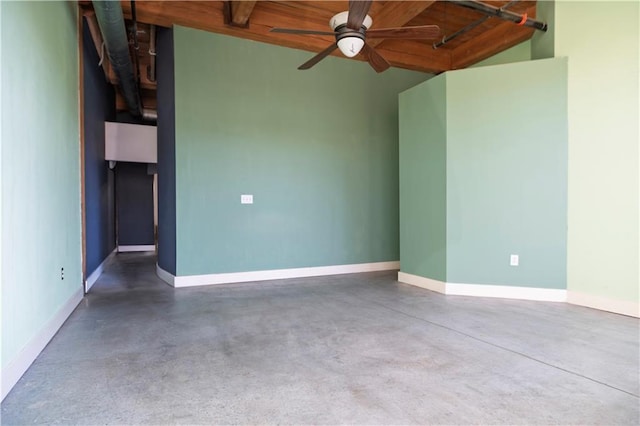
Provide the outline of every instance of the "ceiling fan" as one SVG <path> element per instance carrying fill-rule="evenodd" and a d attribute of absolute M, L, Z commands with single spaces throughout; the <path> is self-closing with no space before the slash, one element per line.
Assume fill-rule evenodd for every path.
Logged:
<path fill-rule="evenodd" d="M 366 38 L 401 39 L 421 39 L 425 40 L 438 38 L 441 29 L 436 25 L 428 25 L 405 27 L 374 29 L 369 29 L 372 23 L 371 17 L 367 14 L 371 6 L 372 0 L 349 0 L 349 6 L 348 11 L 338 13 L 330 19 L 330 26 L 333 32 L 300 29 L 272 28 L 269 32 L 295 34 L 318 35 L 334 35 L 337 41 L 297 68 L 303 70 L 309 69 L 333 52 L 337 48 L 347 57 L 353 57 L 362 51 L 367 61 L 376 72 L 382 72 L 389 68 L 391 64 L 366 42 Z"/>

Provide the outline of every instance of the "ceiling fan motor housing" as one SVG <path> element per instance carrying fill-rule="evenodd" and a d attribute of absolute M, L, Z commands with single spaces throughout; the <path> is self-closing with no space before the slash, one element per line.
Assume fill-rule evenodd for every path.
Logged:
<path fill-rule="evenodd" d="M 343 54 L 348 57 L 353 57 L 357 55 L 365 44 L 365 34 L 368 27 L 372 24 L 372 19 L 367 14 L 360 28 L 358 30 L 347 27 L 348 12 L 342 12 L 333 16 L 329 23 L 331 27 L 335 32 L 336 43 Z"/>
<path fill-rule="evenodd" d="M 335 31 L 339 31 L 339 27 L 344 26 L 346 27 L 349 11 L 345 11 L 337 14 L 333 16 L 330 20 L 329 24 L 331 28 Z M 372 18 L 368 14 L 363 21 L 362 26 L 365 30 L 371 27 L 372 23 Z"/>
<path fill-rule="evenodd" d="M 337 28 L 336 31 L 337 32 L 336 37 L 336 42 L 344 38 L 350 37 L 354 37 L 359 38 L 363 40 L 365 39 L 365 29 L 363 28 L 358 31 L 353 30 L 346 27 L 346 25 Z"/>

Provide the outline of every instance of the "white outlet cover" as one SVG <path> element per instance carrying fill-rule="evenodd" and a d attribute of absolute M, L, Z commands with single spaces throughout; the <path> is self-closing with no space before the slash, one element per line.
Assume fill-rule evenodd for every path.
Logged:
<path fill-rule="evenodd" d="M 519 264 L 519 255 L 515 254 L 512 254 L 510 257 L 510 266 L 518 266 Z"/>
<path fill-rule="evenodd" d="M 241 204 L 253 204 L 253 195 L 251 194 L 242 194 L 241 197 Z"/>

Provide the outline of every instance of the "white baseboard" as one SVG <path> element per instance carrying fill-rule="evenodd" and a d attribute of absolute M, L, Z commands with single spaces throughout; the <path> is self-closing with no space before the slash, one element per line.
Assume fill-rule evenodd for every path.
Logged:
<path fill-rule="evenodd" d="M 103 272 L 105 267 L 114 257 L 118 249 L 114 249 L 103 261 L 87 278 L 85 281 L 84 290 L 86 294 L 95 283 L 100 276 Z"/>
<path fill-rule="evenodd" d="M 568 303 L 587 307 L 629 316 L 640 318 L 640 304 L 627 301 L 622 301 L 599 296 L 572 291 L 568 291 L 568 295 L 567 299 Z"/>
<path fill-rule="evenodd" d="M 156 265 L 156 272 L 159 278 L 168 284 L 172 286 L 174 286 L 174 282 L 175 276 L 169 272 L 163 269 L 157 264 Z"/>
<path fill-rule="evenodd" d="M 81 301 L 83 298 L 83 288 L 79 288 L 58 311 L 28 343 L 2 370 L 1 387 L 1 397 L 2 401 L 10 391 L 57 332 Z"/>
<path fill-rule="evenodd" d="M 494 285 L 468 284 L 448 283 L 424 277 L 402 272 L 398 272 L 398 281 L 408 284 L 449 295 L 502 298 L 543 301 L 556 302 L 563 302 L 567 300 L 567 295 L 566 290 L 560 289 L 553 289 L 526 287 L 500 286 Z"/>
<path fill-rule="evenodd" d="M 155 251 L 155 245 L 120 245 L 116 248 L 118 252 L 138 252 Z"/>
<path fill-rule="evenodd" d="M 558 302 L 565 302 L 567 298 L 566 290 L 562 289 L 554 289 L 531 287 L 520 287 L 473 284 L 447 283 L 447 289 L 446 294 L 451 295 L 502 298 L 539 301 Z"/>
<path fill-rule="evenodd" d="M 235 283 L 272 280 L 345 274 L 379 271 L 396 270 L 399 268 L 399 261 L 391 261 L 389 262 L 384 262 L 316 267 L 285 269 L 242 272 L 200 275 L 180 276 L 175 276 L 157 267 L 159 277 L 169 284 L 177 288 L 197 286 Z"/>
<path fill-rule="evenodd" d="M 398 272 L 398 281 L 404 283 L 440 293 L 446 294 L 446 283 L 438 280 L 433 279 L 415 275 L 402 272 Z"/>

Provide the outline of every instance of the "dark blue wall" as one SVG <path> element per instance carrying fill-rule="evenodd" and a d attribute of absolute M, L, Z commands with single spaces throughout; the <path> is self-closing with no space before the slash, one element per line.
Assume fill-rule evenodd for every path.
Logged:
<path fill-rule="evenodd" d="M 174 62 L 174 52 L 173 33 L 172 29 L 159 28 L 157 34 L 157 66 L 158 142 L 158 265 L 167 272 L 176 275 L 176 200 L 175 125 Z"/>
<path fill-rule="evenodd" d="M 98 66 L 99 58 L 85 21 L 83 25 L 84 121 L 84 154 L 85 206 L 86 242 L 86 272 L 89 276 L 115 248 L 115 225 L 114 172 L 108 169 L 108 165 L 104 158 L 104 149 L 105 141 L 104 122 L 115 119 L 115 95 L 113 87 L 106 80 L 102 67 Z"/>
<path fill-rule="evenodd" d="M 134 245 L 155 245 L 154 237 L 153 210 L 153 175 L 147 173 L 148 165 L 143 163 L 118 162 L 116 166 L 116 196 L 117 218 L 117 241 L 119 246 Z"/>
<path fill-rule="evenodd" d="M 116 195 L 117 217 L 117 239 L 118 245 L 154 245 L 153 202 L 153 175 L 148 173 L 148 163 L 129 163 L 119 162 L 116 168 Z M 145 120 L 141 117 L 135 117 L 126 111 L 116 112 L 115 122 L 151 126 L 157 125 L 154 121 Z"/>

